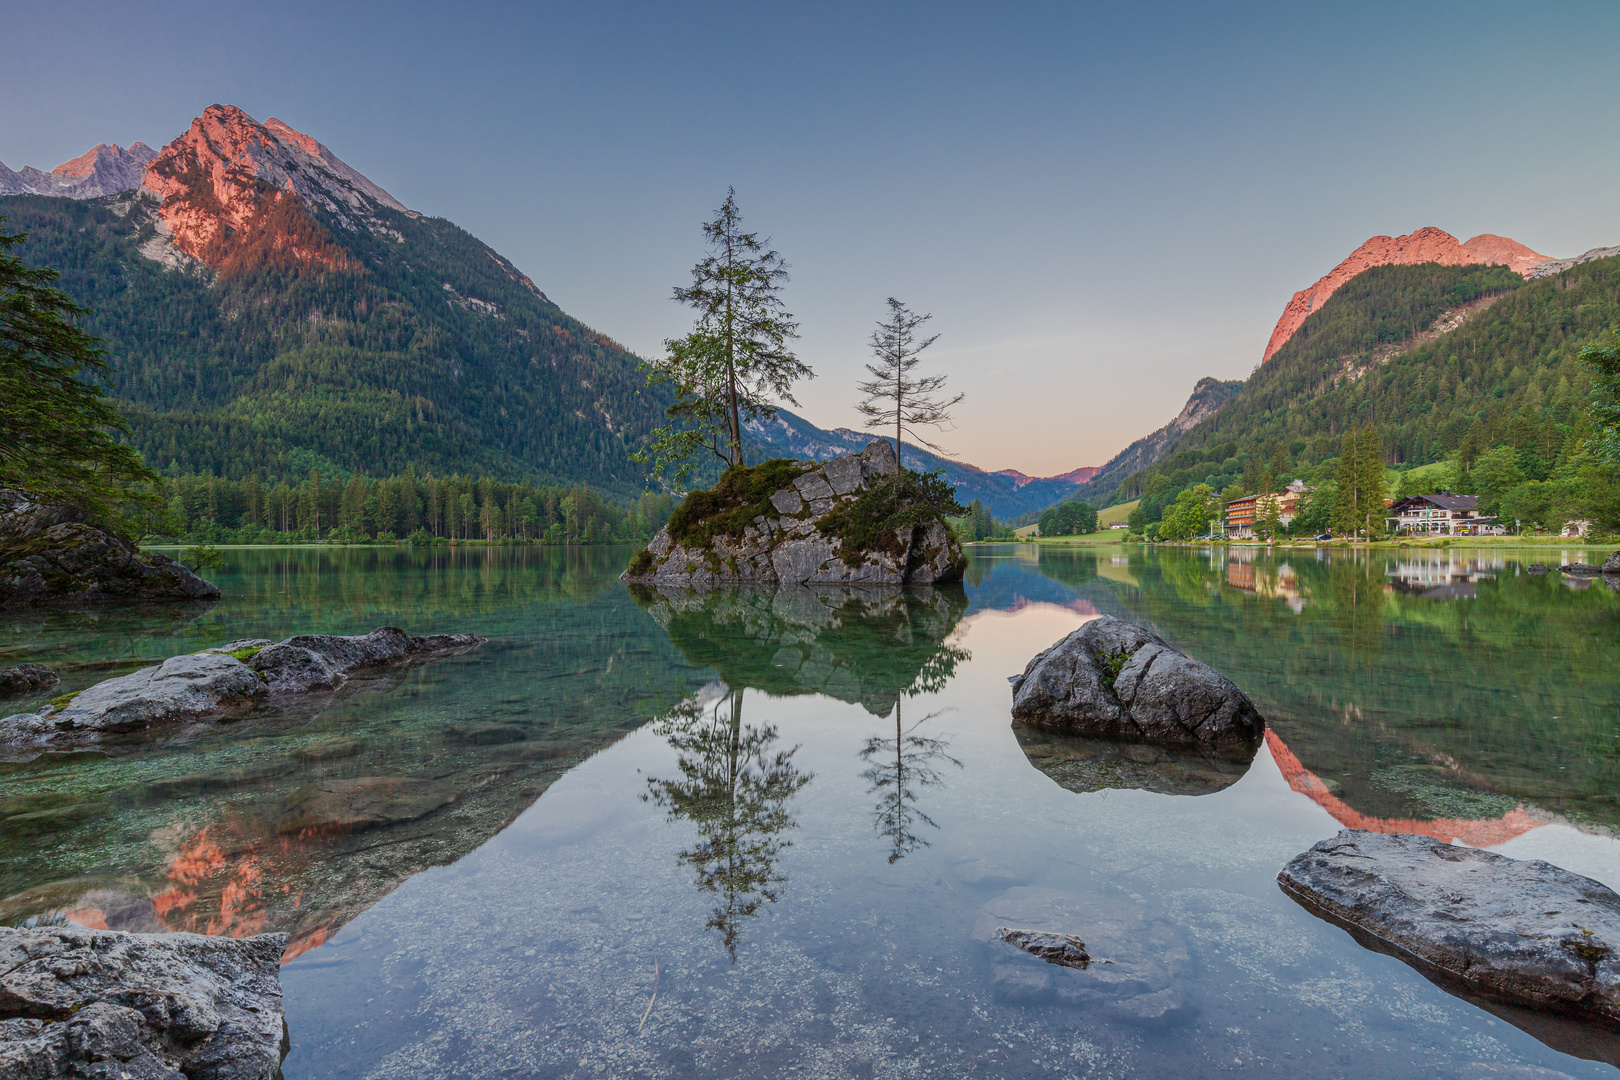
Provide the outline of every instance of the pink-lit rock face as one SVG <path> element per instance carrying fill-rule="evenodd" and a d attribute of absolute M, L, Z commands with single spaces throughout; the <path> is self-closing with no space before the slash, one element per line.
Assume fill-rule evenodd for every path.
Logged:
<path fill-rule="evenodd" d="M 166 146 L 146 170 L 143 188 L 162 199 L 160 215 L 177 248 L 216 270 L 226 271 L 238 266 L 270 260 L 320 269 L 346 269 L 353 263 L 307 209 L 325 210 L 344 228 L 374 227 L 379 207 L 403 211 L 403 206 L 312 138 L 275 119 L 263 125 L 236 106 L 215 104 L 194 121 L 187 132 Z"/>
<path fill-rule="evenodd" d="M 126 149 L 114 144 L 99 144 L 80 156 L 47 172 L 29 166 L 15 173 L 0 164 L 0 194 L 32 194 L 76 198 L 95 198 L 127 191 L 140 186 L 145 168 L 158 153 L 144 143 L 136 142 Z"/>
<path fill-rule="evenodd" d="M 1431 262 L 1447 265 L 1497 264 L 1506 266 L 1523 275 L 1548 258 L 1511 239 L 1490 234 L 1481 234 L 1463 244 L 1441 229 L 1430 226 L 1399 237 L 1373 236 L 1309 288 L 1295 293 L 1275 327 L 1264 353 L 1263 362 L 1270 359 L 1292 336 L 1309 315 L 1320 308 L 1338 288 L 1365 270 L 1381 265 L 1414 265 Z"/>

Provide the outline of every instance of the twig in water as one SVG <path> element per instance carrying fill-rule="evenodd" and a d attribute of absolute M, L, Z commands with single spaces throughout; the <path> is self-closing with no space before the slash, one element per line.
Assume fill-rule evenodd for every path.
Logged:
<path fill-rule="evenodd" d="M 652 995 L 646 1010 L 637 1030 L 639 1036 L 655 1004 L 661 980 L 661 963 L 655 959 L 655 983 Z"/>

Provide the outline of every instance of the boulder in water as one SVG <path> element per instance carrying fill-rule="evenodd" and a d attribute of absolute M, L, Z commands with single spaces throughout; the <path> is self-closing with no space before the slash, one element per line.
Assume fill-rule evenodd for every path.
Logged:
<path fill-rule="evenodd" d="M 652 585 L 706 588 L 726 584 L 801 585 L 930 585 L 959 580 L 966 566 L 965 554 L 940 515 L 917 496 L 928 484 L 908 472 L 893 506 L 885 501 L 897 486 L 893 445 L 880 440 L 853 454 L 823 462 L 778 460 L 727 472 L 713 490 L 693 492 L 624 573 L 625 580 Z"/>
<path fill-rule="evenodd" d="M 214 718 L 264 699 L 340 688 L 352 673 L 452 655 L 477 647 L 487 639 L 471 634 L 412 637 L 396 627 L 383 627 L 359 636 L 303 635 L 273 645 L 264 640 L 235 641 L 216 649 L 170 658 L 161 664 L 98 683 L 59 705 L 0 719 L 0 742 L 43 743 L 92 740 L 108 735 L 137 733 L 180 723 Z"/>
<path fill-rule="evenodd" d="M 1245 695 L 1219 672 L 1178 652 L 1149 630 L 1109 616 L 1098 617 L 1035 657 L 1012 681 L 1014 718 L 1028 724 L 1101 738 L 1176 746 L 1198 746 L 1236 755 L 1252 755 L 1264 733 L 1264 719 Z"/>
<path fill-rule="evenodd" d="M 188 1077 L 212 1080 L 273 1080 L 288 1048 L 278 965 L 288 937 L 280 933 L 238 939 L 190 934 L 143 934 L 64 927 L 0 928 L 0 1075 L 11 1077 Z"/>
<path fill-rule="evenodd" d="M 219 599 L 221 590 L 167 555 L 157 552 L 141 552 L 134 544 L 114 534 L 81 522 L 56 524 L 14 542 L 12 553 L 0 559 L 0 608 L 52 604 L 92 604 Z"/>
<path fill-rule="evenodd" d="M 26 663 L 9 668 L 0 669 L 0 696 L 18 696 L 43 690 L 55 685 L 60 681 L 58 675 L 50 668 L 41 664 Z"/>
<path fill-rule="evenodd" d="M 1521 860 L 1478 849 L 1453 845 L 1425 836 L 1345 830 L 1292 859 L 1277 876 L 1282 889 L 1308 909 L 1349 928 L 1367 943 L 1415 965 L 1425 973 L 1500 1002 L 1620 1023 L 1620 896 L 1600 883 L 1539 860 Z"/>

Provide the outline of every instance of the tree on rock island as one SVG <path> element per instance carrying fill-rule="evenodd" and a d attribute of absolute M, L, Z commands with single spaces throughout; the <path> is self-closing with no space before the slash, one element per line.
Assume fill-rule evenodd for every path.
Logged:
<path fill-rule="evenodd" d="M 888 299 L 889 317 L 879 323 L 868 341 L 879 363 L 865 365 L 874 378 L 858 384 L 857 390 L 866 397 L 856 408 L 866 417 L 865 427 L 894 431 L 897 473 L 902 467 L 902 440 L 908 431 L 916 442 L 942 454 L 946 451 L 917 435 L 917 427 L 942 427 L 951 423 L 950 409 L 964 398 L 960 393 L 945 401 L 941 396 L 947 377 L 941 374 L 913 378 L 912 374 L 922 352 L 938 339 L 938 334 L 919 340 L 916 330 L 933 316 L 914 314 L 905 304 L 892 297 Z"/>
<path fill-rule="evenodd" d="M 6 233 L 0 226 L 0 495 L 9 504 L 27 503 L 71 508 L 126 534 L 139 528 L 132 511 L 154 512 L 159 508 L 158 479 L 134 450 L 116 438 L 128 426 L 97 384 L 111 373 L 99 341 L 73 324 L 72 319 L 87 313 L 56 287 L 57 271 L 29 267 L 10 250 L 23 244 L 27 234 Z"/>
<path fill-rule="evenodd" d="M 748 420 L 774 418 L 778 401 L 796 405 L 790 389 L 797 379 L 814 377 L 810 368 L 795 357 L 787 344 L 797 336 L 797 326 L 779 296 L 788 277 L 787 264 L 757 233 L 743 231 L 733 188 L 715 218 L 701 227 L 710 252 L 693 267 L 691 286 L 674 290 L 674 299 L 697 311 L 696 326 L 685 337 L 665 341 L 666 357 L 644 364 L 649 384 L 673 383 L 676 398 L 666 411 L 669 424 L 654 431 L 650 444 L 632 458 L 652 464 L 655 475 L 670 469 L 675 483 L 683 482 L 706 452 L 718 457 L 728 468 L 743 465 L 743 426 Z"/>

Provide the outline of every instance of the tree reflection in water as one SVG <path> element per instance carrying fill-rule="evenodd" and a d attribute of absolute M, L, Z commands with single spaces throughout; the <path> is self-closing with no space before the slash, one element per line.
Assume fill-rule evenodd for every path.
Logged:
<path fill-rule="evenodd" d="M 921 789 L 942 785 L 944 776 L 936 764 L 947 762 L 961 769 L 964 763 L 947 754 L 951 739 L 918 735 L 919 727 L 941 714 L 937 712 L 927 714 L 907 729 L 903 726 L 901 698 L 894 704 L 894 737 L 870 736 L 859 757 L 872 765 L 861 776 L 869 782 L 869 793 L 880 796 L 873 815 L 876 831 L 890 841 L 888 861 L 891 865 L 918 848 L 930 845 L 914 831 L 919 824 L 937 828 L 937 824 L 916 805 Z"/>
<path fill-rule="evenodd" d="M 677 751 L 680 779 L 649 779 L 647 798 L 668 811 L 668 820 L 687 819 L 698 829 L 698 843 L 677 855 L 680 861 L 695 867 L 699 888 L 718 897 L 706 927 L 718 931 L 734 964 L 743 919 L 757 917 L 762 904 L 777 902 L 788 877 L 776 867 L 781 853 L 792 844 L 782 835 L 797 824 L 786 803 L 814 777 L 793 767 L 792 759 L 798 748 L 775 748 L 779 735 L 776 726 L 745 724 L 742 717 L 743 687 L 729 690 L 711 706 L 699 699 L 681 704 L 659 723 L 657 731 Z"/>

